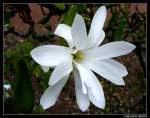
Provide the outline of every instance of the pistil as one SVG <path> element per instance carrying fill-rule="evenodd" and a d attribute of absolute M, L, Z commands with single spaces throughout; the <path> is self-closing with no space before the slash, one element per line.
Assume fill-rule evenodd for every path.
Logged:
<path fill-rule="evenodd" d="M 76 51 L 78 52 L 72 54 L 73 56 L 73 60 L 78 61 L 76 62 L 81 62 L 84 58 L 84 54 L 80 51 Z"/>

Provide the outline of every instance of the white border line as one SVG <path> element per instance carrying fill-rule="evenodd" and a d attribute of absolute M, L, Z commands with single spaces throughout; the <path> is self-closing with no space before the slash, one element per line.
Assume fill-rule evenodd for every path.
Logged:
<path fill-rule="evenodd" d="M 145 77 L 146 81 L 146 114 L 4 114 L 4 94 L 3 97 L 3 115 L 87 115 L 91 116 L 92 115 L 97 115 L 95 116 L 100 115 L 120 115 L 126 117 L 133 117 L 131 116 L 138 117 L 147 117 L 147 12 L 146 14 L 146 45 L 145 43 L 146 47 L 146 71 L 145 75 L 146 73 L 146 79 Z M 145 3 L 63 3 L 66 4 L 146 4 L 146 8 L 147 6 L 147 2 L 143 2 Z M 7 3 L 3 3 L 3 30 L 4 28 L 4 5 L 7 4 L 59 4 L 57 3 L 9 3 L 5 2 Z M 3 49 L 3 86 L 4 84 L 4 47 Z M 3 47 L 4 45 L 4 30 L 3 32 Z M 3 91 L 4 93 L 4 89 L 3 87 Z"/>

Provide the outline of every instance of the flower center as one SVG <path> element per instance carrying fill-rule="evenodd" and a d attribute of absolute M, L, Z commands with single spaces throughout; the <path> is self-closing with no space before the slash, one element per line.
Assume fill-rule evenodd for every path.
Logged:
<path fill-rule="evenodd" d="M 76 49 L 73 54 L 72 52 L 73 57 L 73 61 L 74 60 L 78 62 L 81 62 L 84 58 L 84 54 L 80 51 L 76 51 Z"/>

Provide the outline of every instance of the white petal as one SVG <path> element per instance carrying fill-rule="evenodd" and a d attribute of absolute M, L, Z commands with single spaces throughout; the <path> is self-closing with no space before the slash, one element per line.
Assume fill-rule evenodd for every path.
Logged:
<path fill-rule="evenodd" d="M 84 78 L 81 78 L 82 90 L 83 93 L 86 94 L 87 94 L 87 90 L 84 82 L 85 81 Z M 75 69 L 79 70 L 81 68 L 79 64 L 74 61 L 74 65 Z"/>
<path fill-rule="evenodd" d="M 85 23 L 81 15 L 77 14 L 76 14 L 72 27 L 71 31 L 72 35 L 73 43 L 77 49 L 81 49 L 79 50 L 86 48 L 87 44 L 87 33 Z"/>
<path fill-rule="evenodd" d="M 54 45 L 44 45 L 33 49 L 30 53 L 33 59 L 39 64 L 43 66 L 55 66 L 59 64 L 69 58 L 70 58 L 70 53 L 71 55 L 72 50 L 66 47 Z"/>
<path fill-rule="evenodd" d="M 104 109 L 105 105 L 105 102 L 104 93 L 102 92 L 101 96 L 99 96 L 100 98 L 98 101 L 94 96 L 93 92 L 92 92 L 91 88 L 88 87 L 87 90 L 88 88 L 88 95 L 90 100 L 96 107 Z M 104 91 L 102 89 L 102 88 L 100 86 L 100 90 Z"/>
<path fill-rule="evenodd" d="M 90 69 L 92 70 L 104 78 L 105 78 L 113 83 L 117 85 L 125 85 L 123 78 L 122 80 L 122 76 L 118 71 L 117 73 L 118 69 L 116 71 L 116 68 L 109 64 L 109 63 L 101 61 L 89 61 L 91 60 L 87 61 L 88 62 L 84 63 L 84 67 L 85 66 Z M 123 73 L 124 74 L 125 74 L 124 70 Z M 120 73 L 122 71 L 121 69 Z"/>
<path fill-rule="evenodd" d="M 94 76 L 93 72 L 88 69 L 84 67 L 80 64 L 77 64 L 77 67 L 80 74 L 81 80 L 82 82 L 83 80 L 86 86 L 87 86 L 89 98 L 94 105 L 100 108 L 104 108 L 105 104 L 105 100 L 103 91 L 102 87 L 100 83 L 97 79 L 95 75 Z M 88 89 L 89 88 L 91 89 Z"/>
<path fill-rule="evenodd" d="M 52 106 L 56 103 L 57 99 L 60 94 L 60 93 L 66 82 L 68 78 L 68 77 L 69 76 L 65 77 L 59 82 L 53 86 L 49 86 L 42 96 L 40 100 L 40 103 L 44 109 L 46 109 Z"/>
<path fill-rule="evenodd" d="M 90 88 L 94 98 L 101 103 L 102 106 L 105 106 L 105 100 L 103 90 L 101 85 L 99 81 L 96 77 L 93 72 L 89 70 L 89 72 L 91 75 L 92 76 L 91 81 L 92 81 L 94 86 L 93 86 Z M 88 70 L 88 69 L 87 68 L 87 70 Z"/>
<path fill-rule="evenodd" d="M 100 83 L 97 79 L 95 75 L 94 75 L 92 71 L 87 68 L 86 68 L 80 64 L 76 63 L 76 67 L 77 67 L 80 74 L 81 80 L 82 81 L 84 81 L 85 85 L 86 85 L 88 90 L 88 94 L 89 98 L 94 105 L 100 108 L 104 108 L 105 106 L 105 100 L 103 91 L 102 87 Z"/>
<path fill-rule="evenodd" d="M 83 94 L 87 94 L 87 91 L 84 81 L 81 81 L 82 86 L 82 90 Z"/>
<path fill-rule="evenodd" d="M 72 65 L 72 59 L 64 61 L 57 66 L 56 67 L 52 73 L 50 78 L 49 81 L 49 85 L 51 86 L 55 84 L 61 80 L 61 79 L 67 75 L 69 75 L 73 68 Z"/>
<path fill-rule="evenodd" d="M 113 59 L 103 59 L 105 60 L 100 60 L 104 63 L 108 65 L 106 66 L 109 66 L 112 70 L 113 71 L 122 77 L 126 76 L 128 74 L 127 70 L 125 66 L 119 62 Z"/>
<path fill-rule="evenodd" d="M 116 57 L 127 54 L 134 50 L 136 46 L 128 42 L 122 41 L 115 41 L 117 42 L 113 42 L 105 44 L 101 46 L 97 47 L 93 49 L 84 51 L 85 56 L 92 58 L 96 60 L 100 60 L 105 59 Z"/>
<path fill-rule="evenodd" d="M 70 47 L 74 46 L 72 45 L 72 41 L 71 28 L 70 26 L 63 24 L 59 24 L 56 28 L 55 32 L 53 33 L 65 39 Z"/>
<path fill-rule="evenodd" d="M 48 66 L 43 66 L 41 65 L 42 70 L 46 73 L 47 72 L 48 72 L 50 67 Z"/>
<path fill-rule="evenodd" d="M 90 70 L 87 68 L 86 68 L 80 64 L 76 64 L 77 66 L 77 68 L 80 74 L 81 80 L 82 81 L 86 84 L 85 85 L 91 88 L 93 88 L 97 87 L 97 83 L 95 82 L 95 78 L 96 78 L 91 71 L 92 70 Z M 96 95 L 98 99 L 98 97 L 97 95 L 99 94 L 95 93 L 95 97 Z"/>
<path fill-rule="evenodd" d="M 84 81 L 84 84 L 90 87 L 94 86 L 94 85 L 91 78 L 92 78 L 91 74 L 89 72 L 89 70 L 88 70 L 80 64 L 76 63 L 76 66 L 80 74 L 81 80 L 83 83 Z"/>
<path fill-rule="evenodd" d="M 94 36 L 92 41 L 90 44 L 92 45 L 88 48 L 93 48 L 99 46 L 104 39 L 105 37 L 105 32 L 102 30 L 99 34 L 95 35 L 95 37 Z M 93 42 L 94 39 L 96 40 L 94 41 Z"/>
<path fill-rule="evenodd" d="M 93 18 L 90 29 L 88 37 L 88 40 L 91 41 L 91 45 L 92 47 L 96 47 L 96 46 L 100 45 L 100 44 L 103 40 L 105 36 L 104 32 L 102 32 L 103 30 L 103 28 L 106 17 L 107 12 L 105 7 L 103 6 L 99 8 L 96 12 Z"/>
<path fill-rule="evenodd" d="M 79 73 L 75 68 L 73 71 L 74 74 L 75 84 L 76 97 L 77 103 L 79 107 L 82 111 L 86 111 L 88 108 L 90 104 L 90 103 L 89 99 L 87 95 L 83 94 L 82 90 L 82 86 L 81 79 Z"/>

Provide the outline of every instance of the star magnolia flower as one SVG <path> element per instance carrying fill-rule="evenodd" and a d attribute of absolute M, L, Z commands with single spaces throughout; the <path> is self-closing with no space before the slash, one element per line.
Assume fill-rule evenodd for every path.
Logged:
<path fill-rule="evenodd" d="M 76 14 L 72 27 L 70 27 L 64 24 L 59 24 L 56 29 L 54 33 L 59 36 L 64 38 L 70 47 L 66 47 L 54 45 L 46 45 L 40 46 L 36 48 L 31 51 L 32 58 L 39 64 L 40 64 L 45 73 L 48 71 L 50 67 L 55 67 L 54 71 L 53 71 L 49 80 L 49 86 L 41 98 L 40 103 L 44 109 L 46 109 L 54 105 L 61 91 L 65 84 L 68 79 L 70 73 L 73 71 L 75 82 L 75 88 L 77 104 L 82 111 L 86 111 L 90 104 L 90 100 L 96 107 L 104 109 L 105 105 L 105 99 L 102 87 L 99 81 L 92 71 L 96 72 L 99 75 L 117 85 L 125 85 L 123 78 L 125 76 L 128 74 L 127 69 L 122 64 L 115 60 L 109 58 L 112 58 L 130 53 L 136 47 L 132 44 L 124 41 L 118 41 L 109 43 L 99 46 L 102 42 L 105 36 L 105 32 L 103 31 L 103 27 L 106 16 L 106 8 L 103 6 L 98 9 L 93 18 L 88 36 L 87 34 L 86 27 L 83 19 L 81 15 Z"/>

